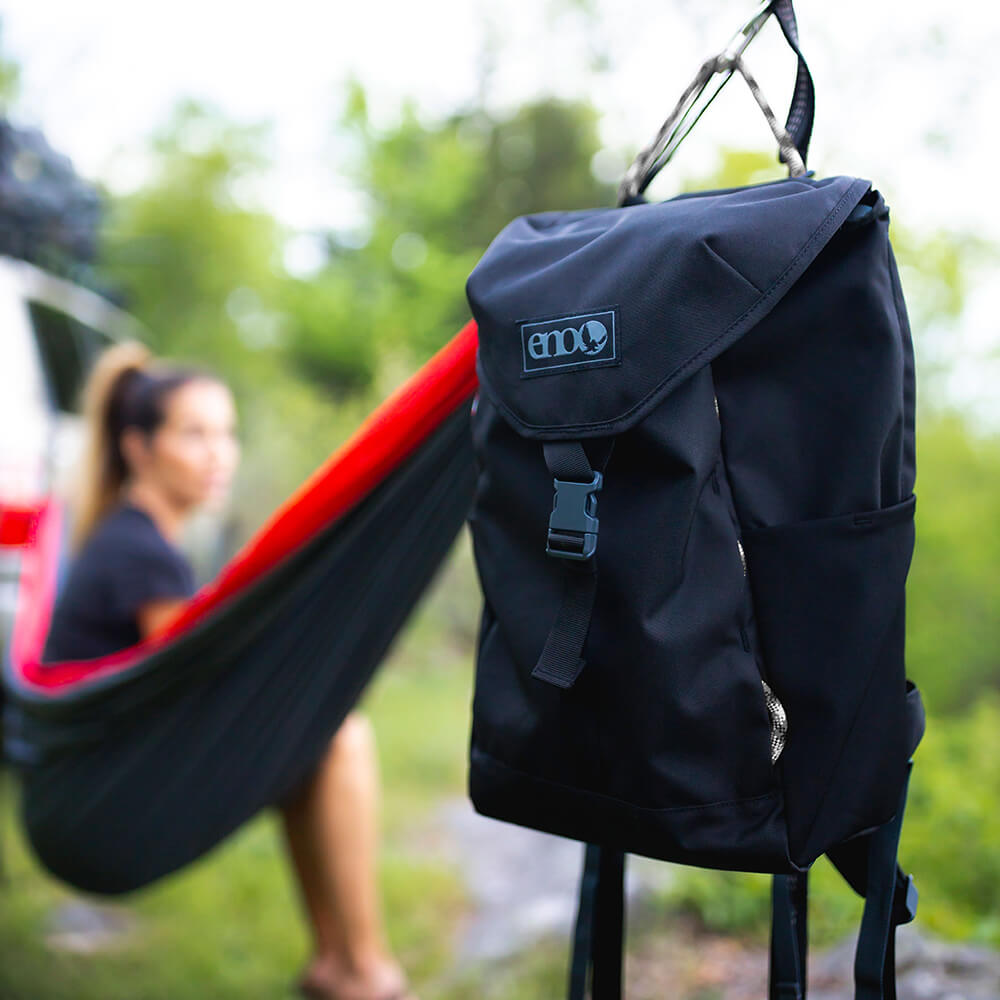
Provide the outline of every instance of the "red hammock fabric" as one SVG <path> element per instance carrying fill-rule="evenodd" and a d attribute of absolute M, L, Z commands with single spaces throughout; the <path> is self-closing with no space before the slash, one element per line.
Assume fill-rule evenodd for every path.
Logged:
<path fill-rule="evenodd" d="M 23 507 L 6 507 L 0 510 L 0 548 L 19 548 L 33 545 L 36 538 L 43 506 Z"/>
<path fill-rule="evenodd" d="M 55 695 L 63 689 L 125 669 L 208 616 L 215 609 L 308 541 L 320 528 L 346 513 L 419 445 L 477 386 L 475 359 L 478 339 L 475 321 L 468 322 L 457 335 L 371 413 L 354 434 L 314 472 L 225 567 L 216 579 L 198 591 L 170 626 L 140 644 L 99 659 L 48 664 L 40 662 L 55 593 L 62 519 L 58 504 L 53 499 L 23 517 L 25 545 L 19 604 L 11 647 L 12 663 L 23 684 L 39 693 Z"/>

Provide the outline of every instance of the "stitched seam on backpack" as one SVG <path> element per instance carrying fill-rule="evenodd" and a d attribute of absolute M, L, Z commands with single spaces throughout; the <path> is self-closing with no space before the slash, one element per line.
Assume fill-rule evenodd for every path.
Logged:
<path fill-rule="evenodd" d="M 759 296 L 764 292 L 734 265 L 711 246 L 706 240 L 702 240 L 703 244 L 713 258 L 715 259 L 730 272 L 747 285 Z"/>
<path fill-rule="evenodd" d="M 476 753 L 486 758 L 489 763 L 535 782 L 539 782 L 556 788 L 563 789 L 582 795 L 589 796 L 625 806 L 631 809 L 657 813 L 695 811 L 756 802 L 777 798 L 783 793 L 780 787 L 772 791 L 758 795 L 687 806 L 658 807 L 638 805 L 623 799 L 603 793 L 566 784 L 520 770 L 502 761 L 480 748 L 476 748 Z"/>
<path fill-rule="evenodd" d="M 784 283 L 787 277 L 809 253 L 816 242 L 822 240 L 858 185 L 866 182 L 859 178 L 848 189 L 827 216 L 822 224 L 816 229 L 785 269 L 763 294 L 721 333 L 699 351 L 666 376 L 630 408 L 610 419 L 599 423 L 581 423 L 569 425 L 533 424 L 520 418 L 494 390 L 492 394 L 497 405 L 521 426 L 535 430 L 557 430 L 568 433 L 583 430 L 597 431 L 609 429 L 615 424 L 642 409 L 650 399 L 658 395 L 669 382 L 677 378 L 696 365 L 702 357 L 756 311 L 763 311 L 764 305 Z M 480 380 L 490 385 L 480 372 Z"/>

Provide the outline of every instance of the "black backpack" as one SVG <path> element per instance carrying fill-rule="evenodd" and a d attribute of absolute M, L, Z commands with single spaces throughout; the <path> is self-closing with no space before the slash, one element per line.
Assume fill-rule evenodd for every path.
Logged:
<path fill-rule="evenodd" d="M 587 842 L 569 994 L 582 1000 L 589 979 L 595 1000 L 620 997 L 624 853 L 719 869 L 774 873 L 770 997 L 805 996 L 806 880 L 810 864 L 825 853 L 866 902 L 855 967 L 858 1000 L 894 998 L 893 931 L 914 916 L 917 893 L 895 860 L 912 754 L 923 732 L 923 709 L 904 668 L 904 595 L 914 541 L 914 373 L 912 343 L 888 230 L 888 209 L 869 181 L 846 176 L 817 179 L 802 172 L 782 181 L 649 203 L 634 189 L 618 207 L 540 213 L 516 218 L 498 234 L 468 279 L 467 296 L 479 329 L 479 390 L 470 414 L 479 481 L 469 519 L 484 603 L 479 627 L 468 790 L 478 813 Z M 804 161 L 811 119 L 811 100 L 801 128 L 786 127 Z M 790 4 L 772 7 L 787 28 Z"/>

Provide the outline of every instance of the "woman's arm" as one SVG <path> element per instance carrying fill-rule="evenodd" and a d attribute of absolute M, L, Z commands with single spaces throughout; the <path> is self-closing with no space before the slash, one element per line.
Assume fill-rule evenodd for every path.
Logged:
<path fill-rule="evenodd" d="M 166 598 L 149 601 L 138 608 L 136 615 L 140 636 L 144 639 L 166 628 L 174 619 L 188 602 L 181 598 Z"/>

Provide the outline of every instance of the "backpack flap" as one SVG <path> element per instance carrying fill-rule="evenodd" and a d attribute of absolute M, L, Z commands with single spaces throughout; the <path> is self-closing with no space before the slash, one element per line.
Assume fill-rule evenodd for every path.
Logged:
<path fill-rule="evenodd" d="M 665 202 L 604 209 L 547 212 L 516 218 L 499 233 L 467 280 L 466 293 L 480 332 L 476 371 L 482 386 L 520 435 L 541 440 L 615 435 L 638 421 L 693 372 L 724 351 L 765 316 L 806 269 L 870 189 L 869 182 L 846 176 L 817 180 L 798 178 L 747 188 L 682 196 Z"/>

